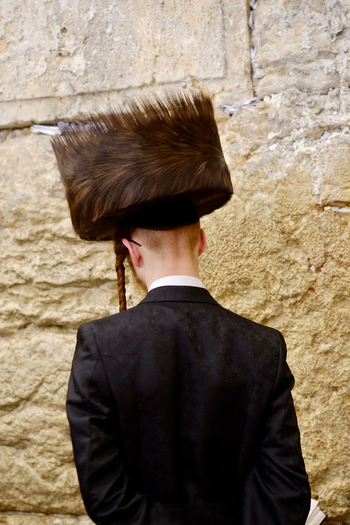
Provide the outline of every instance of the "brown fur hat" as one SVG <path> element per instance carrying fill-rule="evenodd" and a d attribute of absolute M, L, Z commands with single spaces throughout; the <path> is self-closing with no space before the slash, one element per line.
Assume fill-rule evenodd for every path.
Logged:
<path fill-rule="evenodd" d="M 186 198 L 195 202 L 199 216 L 205 215 L 222 206 L 229 200 L 233 192 L 229 171 L 224 159 L 214 115 L 213 107 L 209 96 L 200 92 L 191 91 L 178 93 L 168 93 L 162 96 L 139 97 L 125 103 L 109 113 L 90 116 L 67 126 L 61 133 L 53 138 L 52 143 L 65 189 L 74 228 L 81 238 L 87 240 L 109 240 L 117 237 L 122 218 L 146 205 L 171 199 Z"/>

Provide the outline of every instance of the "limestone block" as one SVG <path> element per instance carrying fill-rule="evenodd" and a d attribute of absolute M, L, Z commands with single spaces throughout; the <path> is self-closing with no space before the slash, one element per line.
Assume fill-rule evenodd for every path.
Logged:
<path fill-rule="evenodd" d="M 271 108 L 271 104 L 262 102 L 256 107 L 248 108 L 243 111 L 237 112 L 234 119 L 231 119 L 227 125 L 226 141 L 240 153 L 245 161 L 252 156 L 253 152 L 263 145 L 271 144 L 291 134 L 292 128 L 293 111 L 279 111 L 276 115 Z"/>
<path fill-rule="evenodd" d="M 2 365 L 0 376 L 0 510 L 10 510 L 72 513 L 84 513 L 71 448 L 68 425 L 65 413 L 65 404 L 66 390 L 76 335 L 68 330 L 54 327 L 41 329 L 29 324 L 27 328 L 17 331 L 13 336 L 0 338 L 0 353 Z"/>
<path fill-rule="evenodd" d="M 278 93 L 290 88 L 296 88 L 301 91 L 322 94 L 326 94 L 333 89 L 341 87 L 349 75 L 346 57 L 349 47 L 349 26 L 350 10 L 347 2 L 335 2 L 331 0 L 325 0 L 321 2 L 302 2 L 295 0 L 281 0 L 277 2 L 272 0 L 259 0 L 255 15 L 255 22 L 252 41 L 256 51 L 256 56 L 252 63 L 254 75 L 254 83 L 257 94 L 261 98 L 272 93 Z"/>
<path fill-rule="evenodd" d="M 350 203 L 349 171 L 350 161 L 350 150 L 348 141 L 339 141 L 337 149 L 336 149 L 329 144 L 321 151 L 316 160 L 318 169 L 322 172 L 323 177 L 323 181 L 321 193 L 321 198 L 323 203 L 341 204 L 339 205 Z"/>
<path fill-rule="evenodd" d="M 76 329 L 83 321 L 119 311 L 112 243 L 89 243 L 81 241 L 73 232 L 63 188 L 59 176 L 49 138 L 45 136 L 26 135 L 8 139 L 0 144 L 0 175 L 2 183 L 0 187 L 0 236 L 2 249 L 0 253 L 1 270 L 0 275 L 0 333 L 3 335 L 33 322 L 40 325 L 61 325 Z"/>
<path fill-rule="evenodd" d="M 76 516 L 70 515 L 63 515 L 57 514 L 51 515 L 47 515 L 36 513 L 37 514 L 11 513 L 0 513 L 0 524 L 3 525 L 92 525 L 93 522 L 85 515 Z"/>
<path fill-rule="evenodd" d="M 81 105 L 81 97 L 85 94 L 93 94 L 99 105 L 106 97 L 100 94 L 147 86 L 174 85 L 178 87 L 184 82 L 189 85 L 209 85 L 212 92 L 228 91 L 230 100 L 243 100 L 252 96 L 250 72 L 250 54 L 247 4 L 246 0 L 223 1 L 218 0 L 174 1 L 128 0 L 122 3 L 117 0 L 98 0 L 92 3 L 88 0 L 77 0 L 67 3 L 36 0 L 32 2 L 10 0 L 2 5 L 0 23 L 0 64 L 2 115 L 0 123 L 3 127 L 12 123 L 37 121 L 38 113 L 50 115 L 50 120 L 57 118 L 66 107 L 65 115 L 74 113 L 74 109 Z M 85 105 L 81 110 L 94 109 Z M 38 103 L 32 99 L 43 99 Z"/>

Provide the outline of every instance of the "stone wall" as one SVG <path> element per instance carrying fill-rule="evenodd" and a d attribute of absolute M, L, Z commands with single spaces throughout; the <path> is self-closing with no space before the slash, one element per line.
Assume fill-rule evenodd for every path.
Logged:
<path fill-rule="evenodd" d="M 302 437 L 303 450 L 313 492 L 331 525 L 350 523 L 350 225 L 350 92 L 349 51 L 350 3 L 346 0 L 259 0 L 254 13 L 254 30 L 248 29 L 249 6 L 245 0 L 138 1 L 78 0 L 57 2 L 9 0 L 0 6 L 0 178 L 0 232 L 1 240 L 0 305 L 0 522 L 9 525 L 75 525 L 88 523 L 78 489 L 64 407 L 65 393 L 78 324 L 118 311 L 113 250 L 109 243 L 94 244 L 81 241 L 74 235 L 48 136 L 32 134 L 30 123 L 50 124 L 73 119 L 82 111 L 100 110 L 130 94 L 169 87 L 205 87 L 213 96 L 214 104 L 237 105 L 256 95 L 262 100 L 254 107 L 232 111 L 230 117 L 217 105 L 216 112 L 226 158 L 231 170 L 235 194 L 230 204 L 201 221 L 208 237 L 208 246 L 201 258 L 201 273 L 205 284 L 219 302 L 238 313 L 281 330 L 287 341 L 289 362 L 296 379 L 294 396 Z M 127 288 L 129 306 L 137 303 L 142 295 L 130 276 Z"/>

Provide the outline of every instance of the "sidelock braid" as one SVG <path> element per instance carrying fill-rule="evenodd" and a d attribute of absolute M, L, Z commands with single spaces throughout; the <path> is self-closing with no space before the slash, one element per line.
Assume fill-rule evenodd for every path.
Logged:
<path fill-rule="evenodd" d="M 123 311 L 127 309 L 126 302 L 125 276 L 124 260 L 127 254 L 127 250 L 120 239 L 115 236 L 113 240 L 115 254 L 116 256 L 116 270 L 118 282 L 119 307 L 119 312 Z"/>

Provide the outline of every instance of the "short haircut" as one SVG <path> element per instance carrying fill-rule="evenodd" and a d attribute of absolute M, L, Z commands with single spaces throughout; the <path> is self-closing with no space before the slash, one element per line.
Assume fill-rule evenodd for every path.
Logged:
<path fill-rule="evenodd" d="M 138 237 L 134 239 L 143 244 L 149 249 L 160 254 L 160 255 L 165 252 L 172 253 L 175 255 L 185 251 L 193 252 L 199 244 L 200 240 L 200 222 L 167 230 L 154 230 L 142 228 L 130 228 L 129 238 Z"/>

